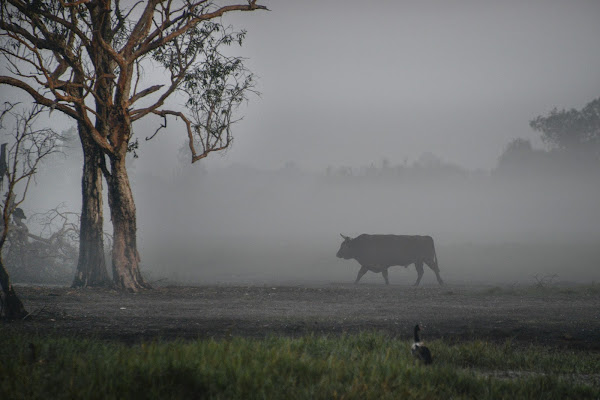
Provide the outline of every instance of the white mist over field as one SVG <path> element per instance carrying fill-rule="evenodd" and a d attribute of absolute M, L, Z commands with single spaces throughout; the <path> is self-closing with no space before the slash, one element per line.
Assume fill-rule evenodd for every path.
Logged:
<path fill-rule="evenodd" d="M 136 181 L 134 190 L 139 201 L 140 236 L 145 266 L 155 276 L 184 281 L 323 281 L 352 282 L 359 263 L 334 258 L 341 241 L 340 233 L 354 237 L 362 233 L 420 234 L 434 236 L 443 277 L 450 282 L 489 281 L 531 281 L 535 275 L 542 276 L 557 274 L 562 281 L 591 281 L 600 278 L 598 268 L 600 235 L 597 228 L 600 224 L 597 201 L 600 189 L 589 182 L 569 179 L 505 179 L 484 173 L 442 178 L 426 177 L 416 180 L 392 174 L 395 170 L 377 171 L 380 175 L 346 175 L 304 172 L 290 167 L 274 171 L 261 171 L 240 166 L 198 173 L 191 170 L 166 180 L 145 178 Z M 397 267 L 390 270 L 392 283 L 412 284 L 416 276 L 414 269 Z M 426 271 L 424 283 L 434 283 L 433 274 Z M 381 276 L 372 274 L 367 279 L 383 283 Z"/>
<path fill-rule="evenodd" d="M 142 151 L 139 159 L 131 159 L 131 179 L 138 212 L 138 235 L 143 271 L 151 280 L 165 279 L 173 283 L 244 282 L 353 282 L 359 267 L 357 261 L 336 259 L 335 255 L 342 240 L 340 234 L 354 237 L 362 233 L 408 234 L 430 235 L 434 238 L 443 279 L 449 282 L 531 282 L 534 278 L 555 275 L 562 281 L 588 282 L 600 280 L 600 225 L 598 171 L 580 175 L 569 173 L 559 176 L 544 174 L 503 175 L 497 171 L 471 171 L 440 162 L 430 155 L 412 164 L 374 163 L 365 167 L 337 167 L 315 172 L 303 170 L 292 163 L 278 169 L 262 170 L 242 165 L 210 168 L 210 160 L 203 165 L 190 165 L 182 160 L 161 161 L 160 171 L 142 167 L 154 163 L 151 153 Z M 57 159 L 42 172 L 25 206 L 28 213 L 40 212 L 64 202 L 65 209 L 78 211 L 80 174 L 74 154 L 65 159 Z M 390 269 L 391 284 L 412 284 L 417 277 L 413 266 L 406 269 L 397 266 Z M 381 275 L 370 273 L 363 278 L 366 282 L 384 283 Z M 435 284 L 434 274 L 426 268 L 423 284 Z M 105 210 L 106 230 L 110 233 L 110 214 Z"/>
<path fill-rule="evenodd" d="M 359 263 L 335 258 L 343 234 L 353 237 L 363 233 L 420 234 L 434 237 L 442 276 L 448 282 L 524 282 L 556 274 L 561 281 L 591 282 L 600 281 L 600 167 L 580 173 L 531 172 L 499 173 L 498 158 L 511 140 L 525 137 L 539 150 L 548 148 L 529 126 L 529 121 L 556 108 L 579 108 L 600 95 L 600 52 L 596 51 L 600 28 L 600 3 L 593 1 L 474 2 L 465 0 L 405 2 L 312 1 L 265 2 L 272 12 L 238 14 L 223 21 L 248 30 L 247 43 L 231 52 L 248 57 L 247 64 L 259 77 L 260 97 L 253 97 L 242 111 L 245 118 L 233 127 L 235 141 L 231 150 L 190 166 L 182 127 L 173 122 L 152 141 L 145 142 L 161 121 L 149 119 L 133 127 L 140 142 L 139 159 L 130 159 L 129 170 L 136 202 L 142 271 L 149 280 L 193 284 L 212 282 L 354 282 Z M 81 165 L 77 139 L 66 159 L 56 158 L 39 175 L 24 207 L 28 213 L 40 212 L 64 202 L 66 209 L 79 212 Z M 414 266 L 390 268 L 391 284 L 410 285 L 417 279 Z M 384 284 L 381 275 L 368 272 L 363 281 Z M 423 284 L 437 284 L 433 273 L 426 268 Z M 109 212 L 105 211 L 106 231 L 111 232 Z M 61 119 L 55 126 L 72 127 Z"/>

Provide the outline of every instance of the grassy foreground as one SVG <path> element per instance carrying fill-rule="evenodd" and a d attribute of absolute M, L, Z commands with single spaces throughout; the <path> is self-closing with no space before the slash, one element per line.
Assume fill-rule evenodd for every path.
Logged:
<path fill-rule="evenodd" d="M 526 348 L 508 343 L 500 345 L 481 341 L 450 345 L 440 341 L 428 342 L 434 357 L 434 366 L 414 365 L 408 342 L 378 333 L 367 333 L 337 337 L 321 337 L 245 339 L 155 342 L 132 345 L 96 340 L 18 335 L 2 329 L 0 324 L 0 399 L 72 398 L 83 399 L 169 398 L 278 399 L 328 399 L 343 398 L 366 399 L 474 399 L 599 399 L 600 354 L 590 354 L 532 346 Z M 36 355 L 32 360 L 30 342 L 35 349 Z"/>

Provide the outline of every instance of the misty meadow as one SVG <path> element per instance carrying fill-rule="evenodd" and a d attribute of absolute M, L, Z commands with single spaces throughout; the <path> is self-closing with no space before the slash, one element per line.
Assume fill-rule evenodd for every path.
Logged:
<path fill-rule="evenodd" d="M 430 235 L 434 238 L 442 274 L 449 283 L 534 284 L 538 278 L 556 275 L 555 282 L 590 283 L 598 280 L 600 214 L 596 200 L 599 194 L 598 172 L 573 160 L 567 166 L 562 153 L 536 152 L 511 154 L 511 146 L 507 150 L 499 156 L 498 165 L 492 171 L 468 170 L 446 162 L 428 152 L 411 164 L 397 164 L 384 160 L 360 167 L 333 167 L 320 171 L 307 171 L 291 162 L 276 170 L 262 170 L 241 165 L 212 169 L 177 164 L 164 175 L 147 174 L 133 162 L 132 185 L 134 196 L 144 200 L 138 204 L 140 245 L 143 256 L 143 272 L 153 280 L 180 284 L 263 282 L 292 283 L 352 282 L 359 266 L 357 262 L 338 260 L 335 255 L 341 241 L 340 234 L 355 236 L 363 233 L 408 234 Z M 73 259 L 45 275 L 21 267 L 10 272 L 17 281 L 43 283 L 70 284 L 77 260 Z M 34 189 L 37 194 L 60 186 L 60 193 L 77 193 L 77 176 L 70 182 L 53 180 L 58 171 L 69 171 L 68 160 L 59 158 L 42 173 L 39 183 Z M 410 284 L 414 279 L 414 268 L 392 267 L 390 273 L 393 284 Z M 434 274 L 425 272 L 424 282 L 435 283 Z M 383 282 L 382 277 L 365 275 L 369 282 Z M 53 197 L 54 204 L 60 204 L 60 198 Z M 45 210 L 40 201 L 35 208 Z"/>
<path fill-rule="evenodd" d="M 0 180 L 2 223 L 0 249 L 0 398 L 399 398 L 595 398 L 599 397 L 600 205 L 600 53 L 595 52 L 600 6 L 589 1 L 476 4 L 463 1 L 385 4 L 251 1 L 41 1 L 9 0 L 0 2 Z"/>

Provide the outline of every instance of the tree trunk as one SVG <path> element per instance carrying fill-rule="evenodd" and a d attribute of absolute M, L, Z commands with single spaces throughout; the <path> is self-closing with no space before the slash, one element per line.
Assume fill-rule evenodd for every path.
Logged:
<path fill-rule="evenodd" d="M 120 157 L 111 157 L 111 174 L 107 176 L 108 188 L 108 197 L 113 227 L 113 239 L 112 260 L 113 282 L 117 288 L 135 291 L 142 289 L 149 289 L 150 285 L 146 283 L 141 275 L 139 267 L 140 257 L 137 248 L 137 237 L 136 210 L 125 163 L 125 153 Z"/>
<path fill-rule="evenodd" d="M 8 319 L 22 319 L 28 315 L 28 313 L 25 309 L 22 303 L 16 294 L 12 285 L 10 282 L 9 276 L 5 268 L 2 258 L 0 257 L 0 284 L 2 288 L 3 294 L 0 299 L 0 317 L 3 313 Z"/>
<path fill-rule="evenodd" d="M 92 287 L 113 286 L 107 271 L 104 251 L 103 228 L 102 174 L 100 166 L 104 156 L 102 150 L 98 148 L 88 135 L 80 131 L 80 135 L 84 156 L 84 163 L 82 181 L 82 205 L 80 227 L 80 233 L 79 254 L 76 274 L 73 282 L 72 287 Z M 80 125 L 79 130 L 84 128 Z"/>

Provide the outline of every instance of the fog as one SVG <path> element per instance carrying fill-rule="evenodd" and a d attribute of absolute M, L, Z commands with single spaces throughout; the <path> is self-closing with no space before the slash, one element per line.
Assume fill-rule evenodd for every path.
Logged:
<path fill-rule="evenodd" d="M 253 281 L 352 282 L 358 269 L 356 261 L 336 260 L 335 255 L 341 241 L 339 234 L 354 236 L 364 233 L 425 234 L 434 236 L 443 276 L 448 282 L 527 282 L 538 276 L 557 274 L 561 280 L 582 282 L 598 279 L 599 241 L 598 185 L 591 185 L 589 180 L 559 179 L 545 177 L 511 178 L 465 171 L 454 176 L 445 176 L 446 169 L 435 170 L 418 177 L 407 177 L 417 166 L 404 167 L 405 176 L 396 168 L 371 167 L 349 171 L 345 169 L 310 173 L 289 165 L 281 169 L 264 171 L 241 166 L 205 171 L 200 174 L 185 169 L 164 180 L 158 178 L 135 181 L 135 193 L 139 200 L 140 235 L 146 267 L 153 275 L 183 281 Z M 415 270 L 396 267 L 391 270 L 392 283 L 412 284 L 416 276 Z M 366 281 L 383 282 L 380 275 L 371 274 Z M 158 186 L 170 200 L 153 194 Z M 426 273 L 424 283 L 433 283 L 433 273 Z"/>
<path fill-rule="evenodd" d="M 502 174 L 497 161 L 511 139 L 526 138 L 539 150 L 549 150 L 527 123 L 554 108 L 580 108 L 600 94 L 600 52 L 595 51 L 600 33 L 600 4 L 593 1 L 476 2 L 472 1 L 372 2 L 266 2 L 272 12 L 235 15 L 224 21 L 249 30 L 245 47 L 234 52 L 249 58 L 247 64 L 259 77 L 261 97 L 254 97 L 241 111 L 245 118 L 233 128 L 235 143 L 230 150 L 192 165 L 184 151 L 185 134 L 173 124 L 148 143 L 142 139 L 157 128 L 158 120 L 147 120 L 134 127 L 140 141 L 139 158 L 128 161 L 138 214 L 139 241 L 143 272 L 149 280 L 191 284 L 241 282 L 352 283 L 359 263 L 335 258 L 342 234 L 354 237 L 362 233 L 421 234 L 434 237 L 442 276 L 449 283 L 490 282 L 532 282 L 535 278 L 557 274 L 560 281 L 587 282 L 600 280 L 600 169 L 551 173 L 521 169 L 519 173 Z M 65 159 L 56 159 L 41 172 L 24 206 L 28 213 L 39 212 L 63 202 L 69 210 L 80 210 L 80 149 L 73 149 Z M 391 284 L 410 285 L 417 279 L 413 266 L 390 268 Z M 363 281 L 383 284 L 381 274 L 368 273 Z M 434 274 L 426 268 L 422 284 L 436 284 Z M 111 229 L 107 210 L 107 232 Z"/>
<path fill-rule="evenodd" d="M 138 213 L 139 242 L 144 273 L 149 280 L 173 283 L 199 284 L 208 283 L 293 284 L 352 283 L 359 268 L 357 261 L 336 259 L 335 255 L 342 240 L 339 233 L 353 237 L 363 233 L 421 234 L 434 237 L 442 275 L 447 283 L 531 284 L 538 278 L 555 275 L 557 281 L 587 283 L 599 280 L 600 240 L 599 190 L 597 170 L 586 174 L 567 172 L 562 176 L 550 174 L 501 174 L 498 168 L 491 171 L 474 171 L 443 163 L 431 154 L 411 164 L 394 164 L 384 161 L 357 168 L 337 167 L 316 172 L 306 171 L 291 163 L 279 169 L 263 170 L 241 165 L 213 168 L 188 164 L 182 160 L 164 175 L 150 174 L 139 166 L 145 159 L 132 160 L 131 177 Z M 41 175 L 34 193 L 50 187 L 60 188 L 62 194 L 70 193 L 68 208 L 75 207 L 78 191 L 78 171 L 72 167 L 71 179 L 57 178 L 50 168 Z M 407 285 L 414 283 L 416 272 L 411 268 L 391 267 L 390 278 L 392 284 Z M 32 210 L 42 210 L 49 203 L 55 204 L 62 197 L 53 192 L 53 197 L 35 196 L 29 204 Z M 384 284 L 381 275 L 369 273 L 362 279 L 367 283 Z M 426 269 L 422 284 L 437 285 L 432 272 Z M 110 232 L 109 214 L 106 209 L 107 228 Z"/>

